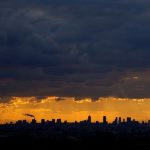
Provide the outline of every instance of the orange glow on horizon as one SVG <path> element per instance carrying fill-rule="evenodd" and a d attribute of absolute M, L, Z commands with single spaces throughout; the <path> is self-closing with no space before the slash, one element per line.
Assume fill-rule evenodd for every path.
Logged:
<path fill-rule="evenodd" d="M 51 120 L 52 118 L 56 119 L 61 117 L 62 121 L 66 120 L 70 122 L 79 121 L 87 119 L 87 116 L 90 115 L 92 116 L 92 121 L 94 122 L 98 120 L 98 121 L 102 121 L 102 116 L 106 115 L 108 119 L 109 123 L 113 121 L 115 117 L 120 117 L 125 118 L 129 116 L 135 119 L 140 121 L 142 120 L 146 121 L 150 119 L 150 98 L 144 99 L 138 99 L 116 98 L 111 97 L 105 98 L 101 98 L 97 101 L 93 101 L 89 98 L 78 101 L 75 100 L 75 98 L 63 98 L 63 100 L 58 100 L 57 97 L 49 97 L 39 100 L 38 100 L 34 97 L 12 97 L 12 98 L 9 102 L 5 103 L 0 103 L 0 123 L 5 123 L 7 122 L 26 119 L 27 121 L 31 121 L 33 119 L 29 117 L 24 115 L 25 114 L 33 114 L 37 120 L 38 122 L 43 118 L 47 120 Z"/>

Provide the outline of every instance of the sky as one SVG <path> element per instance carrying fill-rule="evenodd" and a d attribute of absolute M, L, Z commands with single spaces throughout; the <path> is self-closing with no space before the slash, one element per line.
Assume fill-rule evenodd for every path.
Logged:
<path fill-rule="evenodd" d="M 97 121 L 102 122 L 102 120 L 103 116 L 107 116 L 107 120 L 110 124 L 116 117 L 120 117 L 123 119 L 122 120 L 127 118 L 128 117 L 132 117 L 132 119 L 135 119 L 141 122 L 142 121 L 146 121 L 150 120 L 149 115 L 150 117 L 150 113 L 149 109 L 150 105 L 150 98 L 148 99 L 138 99 L 116 98 L 110 97 L 105 98 L 101 98 L 96 101 L 93 101 L 89 98 L 84 99 L 79 101 L 76 101 L 74 97 L 70 98 L 67 97 L 62 100 L 61 100 L 57 97 L 52 96 L 50 97 L 44 98 L 39 101 L 36 97 L 13 97 L 9 102 L 5 103 L 0 103 L 0 123 L 4 123 L 12 121 L 14 123 L 18 120 L 27 120 L 29 123 L 35 117 L 38 123 L 39 121 L 40 123 L 41 119 L 49 120 L 61 118 L 63 122 L 64 121 L 72 122 L 76 121 L 87 120 L 87 119 L 90 114 L 92 118 L 92 122 L 96 122 Z M 24 115 L 26 114 L 30 114 L 30 116 Z M 30 117 L 32 114 L 34 117 Z"/>
<path fill-rule="evenodd" d="M 72 99 L 72 97 L 77 101 L 81 101 L 89 97 L 93 103 L 100 98 L 109 98 L 110 97 L 126 99 L 146 99 L 150 98 L 150 50 L 149 37 L 150 39 L 150 2 L 147 0 L 63 0 L 1 0 L 0 3 L 0 101 L 1 105 L 10 103 L 14 96 L 22 99 L 35 97 L 38 103 L 50 96 L 58 97 L 58 99 L 63 101 L 65 97 Z"/>

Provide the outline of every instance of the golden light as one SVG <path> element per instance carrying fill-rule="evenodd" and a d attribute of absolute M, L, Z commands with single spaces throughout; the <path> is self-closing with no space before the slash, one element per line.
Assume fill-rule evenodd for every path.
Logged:
<path fill-rule="evenodd" d="M 117 98 L 111 97 L 105 98 L 101 98 L 97 101 L 93 101 L 89 98 L 88 98 L 81 100 L 75 100 L 75 98 L 63 98 L 63 100 L 58 100 L 58 97 L 48 97 L 40 100 L 35 98 L 36 97 L 12 97 L 12 98 L 9 102 L 5 103 L 0 103 L 0 123 L 3 123 L 13 121 L 27 119 L 25 120 L 31 121 L 32 118 L 28 118 L 30 117 L 23 115 L 27 113 L 29 114 L 33 114 L 36 118 L 38 122 L 39 121 L 43 118 L 47 120 L 51 120 L 53 117 L 54 119 L 61 118 L 64 122 L 64 120 L 68 120 L 70 122 L 83 120 L 87 119 L 87 116 L 90 115 L 92 116 L 92 121 L 94 122 L 98 120 L 98 121 L 102 121 L 102 116 L 105 115 L 108 117 L 108 121 L 111 122 L 116 117 L 120 117 L 125 118 L 129 116 L 135 119 L 140 121 L 142 120 L 146 121 L 150 119 L 150 99 L 137 99 Z"/>

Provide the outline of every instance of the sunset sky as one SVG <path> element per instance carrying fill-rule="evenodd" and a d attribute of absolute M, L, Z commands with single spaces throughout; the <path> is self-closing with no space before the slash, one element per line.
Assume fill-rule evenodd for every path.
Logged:
<path fill-rule="evenodd" d="M 149 111 L 150 103 L 150 99 L 135 99 L 111 98 L 113 97 L 106 98 L 102 98 L 96 101 L 92 101 L 92 100 L 88 98 L 83 100 L 78 101 L 73 98 L 65 98 L 64 96 L 63 100 L 61 100 L 57 97 L 49 97 L 39 100 L 38 100 L 34 97 L 26 97 L 22 98 L 18 97 L 12 97 L 12 99 L 7 103 L 1 103 L 0 106 L 0 115 L 1 117 L 0 122 L 2 123 L 11 122 L 9 121 L 16 122 L 14 121 L 19 120 L 26 119 L 29 123 L 33 118 L 24 115 L 26 114 L 30 114 L 34 115 L 36 120 L 40 122 L 42 118 L 49 120 L 61 118 L 63 122 L 64 121 L 66 120 L 70 122 L 79 121 L 87 119 L 88 115 L 91 115 L 92 119 L 92 123 L 93 122 L 97 121 L 102 122 L 102 118 L 105 114 L 107 116 L 108 122 L 112 122 L 115 118 L 116 116 L 121 117 L 126 119 L 126 118 L 130 116 L 134 119 L 141 121 L 148 121 L 150 118 L 150 109 Z"/>
<path fill-rule="evenodd" d="M 89 114 L 93 116 L 93 121 L 97 120 L 101 120 L 103 115 L 107 115 L 110 121 L 117 116 L 125 117 L 130 116 L 138 120 L 146 120 L 150 119 L 150 45 L 149 41 L 150 37 L 150 0 L 0 0 L 0 123 L 22 119 L 32 120 L 23 114 L 28 113 L 34 114 L 39 121 L 42 118 L 48 119 L 59 118 L 70 121 L 86 119 Z"/>

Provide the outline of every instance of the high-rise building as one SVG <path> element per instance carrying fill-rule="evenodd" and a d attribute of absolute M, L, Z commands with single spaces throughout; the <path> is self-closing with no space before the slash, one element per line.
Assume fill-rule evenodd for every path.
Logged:
<path fill-rule="evenodd" d="M 36 124 L 36 120 L 34 119 L 33 118 L 31 123 L 33 124 Z"/>
<path fill-rule="evenodd" d="M 115 120 L 115 124 L 118 124 L 118 117 L 116 117 Z"/>
<path fill-rule="evenodd" d="M 75 121 L 75 125 L 76 124 L 79 122 Z"/>
<path fill-rule="evenodd" d="M 103 116 L 103 124 L 107 124 L 107 117 L 105 116 Z"/>
<path fill-rule="evenodd" d="M 64 122 L 64 124 L 67 124 L 68 123 L 66 119 Z"/>
<path fill-rule="evenodd" d="M 41 124 L 45 124 L 45 119 L 41 119 Z"/>
<path fill-rule="evenodd" d="M 57 119 L 57 124 L 61 124 L 61 119 Z"/>
<path fill-rule="evenodd" d="M 123 123 L 125 123 L 125 119 L 123 117 Z"/>
<path fill-rule="evenodd" d="M 120 124 L 122 121 L 121 117 L 119 117 L 119 119 L 118 123 Z"/>
<path fill-rule="evenodd" d="M 131 117 L 127 117 L 127 121 L 128 123 L 131 122 Z"/>
<path fill-rule="evenodd" d="M 20 125 L 24 122 L 22 120 L 18 120 L 16 123 L 16 124 Z"/>
<path fill-rule="evenodd" d="M 52 123 L 55 123 L 55 119 L 52 119 Z"/>
<path fill-rule="evenodd" d="M 89 114 L 87 122 L 90 123 L 91 123 L 91 116 Z"/>
<path fill-rule="evenodd" d="M 23 124 L 27 124 L 27 121 L 25 120 L 23 120 Z"/>

